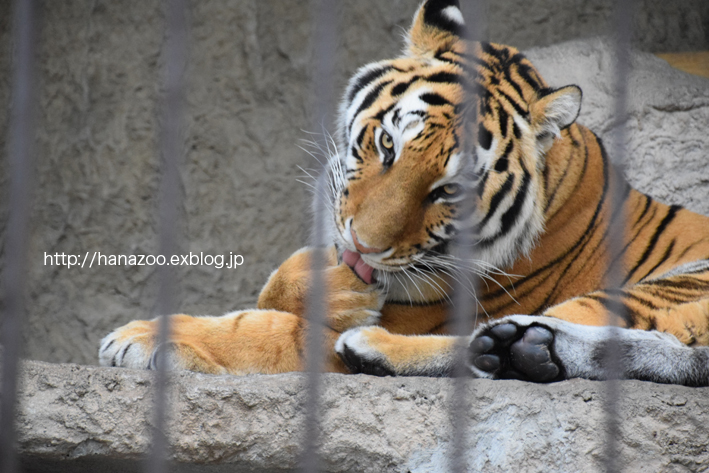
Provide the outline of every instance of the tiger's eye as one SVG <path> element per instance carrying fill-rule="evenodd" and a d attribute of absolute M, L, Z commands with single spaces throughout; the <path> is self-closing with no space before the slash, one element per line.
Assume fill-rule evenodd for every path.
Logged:
<path fill-rule="evenodd" d="M 382 147 L 388 150 L 392 149 L 394 145 L 392 137 L 387 133 L 383 131 L 380 140 Z"/>
<path fill-rule="evenodd" d="M 453 196 L 458 194 L 461 190 L 460 186 L 456 184 L 447 184 L 442 187 L 443 192 L 448 196 Z"/>

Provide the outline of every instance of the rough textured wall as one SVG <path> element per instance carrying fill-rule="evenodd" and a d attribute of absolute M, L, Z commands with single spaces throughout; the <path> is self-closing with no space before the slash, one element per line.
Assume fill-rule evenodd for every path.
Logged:
<path fill-rule="evenodd" d="M 153 266 L 81 268 L 44 265 L 44 253 L 156 254 L 157 246 L 154 215 L 157 184 L 156 111 L 161 66 L 162 18 L 158 2 L 130 0 L 118 2 L 80 0 L 72 2 L 44 2 L 39 59 L 41 78 L 36 188 L 32 224 L 28 318 L 25 346 L 28 357 L 44 360 L 95 363 L 99 338 L 111 329 L 132 319 L 152 317 L 157 283 Z M 259 290 L 272 268 L 305 242 L 308 191 L 295 179 L 302 174 L 296 166 L 312 166 L 312 160 L 296 146 L 313 126 L 308 118 L 310 17 L 306 2 L 255 0 L 236 2 L 207 0 L 192 3 L 192 42 L 189 59 L 185 138 L 187 151 L 182 176 L 184 203 L 183 252 L 244 255 L 245 263 L 235 270 L 196 265 L 180 269 L 179 308 L 189 314 L 217 314 L 254 304 Z M 648 149 L 646 135 L 633 135 L 633 153 L 640 158 L 629 165 L 634 181 L 649 193 L 707 213 L 706 137 L 702 136 L 706 122 L 706 83 L 662 68 L 660 62 L 645 57 L 638 63 L 652 66 L 647 80 L 640 71 L 637 80 L 654 84 L 653 102 L 634 102 L 634 128 L 652 131 L 654 146 Z M 604 31 L 610 14 L 607 2 L 490 2 L 490 38 L 527 47 Z M 333 80 L 338 91 L 355 68 L 371 60 L 394 56 L 401 49 L 401 34 L 419 1 L 415 0 L 342 2 L 342 21 Z M 572 50 L 550 50 L 538 53 L 540 65 L 554 83 L 580 82 L 586 91 L 583 117 L 604 135 L 611 129 L 608 106 L 612 100 L 608 54 L 583 44 Z M 645 2 L 638 17 L 647 19 L 640 45 L 651 50 L 706 48 L 706 2 L 688 0 L 672 10 L 663 2 Z M 9 2 L 0 2 L 0 70 L 9 71 L 11 52 L 9 37 Z M 0 75 L 0 106 L 7 111 L 9 74 Z M 0 190 L 6 190 L 7 175 L 5 160 L 0 161 Z M 0 225 L 6 225 L 6 198 L 0 199 Z M 0 114 L 0 130 L 6 130 L 7 114 Z"/>
<path fill-rule="evenodd" d="M 608 34 L 608 30 L 613 27 L 613 7 L 617 2 L 613 0 L 539 0 L 533 1 L 519 0 L 489 1 L 489 36 L 491 40 L 515 45 L 524 49 L 536 46 L 545 46 L 574 39 Z M 702 50 L 709 48 L 709 3 L 702 0 L 681 0 L 677 1 L 639 0 L 634 2 L 633 39 L 635 47 L 644 51 L 661 52 Z"/>

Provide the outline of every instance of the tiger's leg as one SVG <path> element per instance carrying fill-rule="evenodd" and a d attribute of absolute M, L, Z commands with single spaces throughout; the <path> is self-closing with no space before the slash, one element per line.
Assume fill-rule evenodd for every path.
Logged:
<path fill-rule="evenodd" d="M 709 386 L 709 347 L 691 347 L 681 343 L 675 336 L 662 332 L 576 324 L 546 316 L 532 316 L 518 315 L 496 320 L 477 329 L 470 338 L 467 362 L 470 370 L 477 377 L 494 379 L 507 378 L 541 382 L 558 381 L 577 377 L 600 380 L 608 378 L 610 372 L 605 360 L 610 336 L 614 337 L 621 356 L 622 377 L 663 383 L 702 386 Z M 351 372 L 376 375 L 421 376 L 447 376 L 453 371 L 455 336 L 412 336 L 393 334 L 381 327 L 358 327 L 345 332 L 337 341 L 335 349 Z M 709 310 L 709 299 L 691 305 L 702 310 Z"/>
<path fill-rule="evenodd" d="M 327 307 L 326 324 L 335 331 L 342 332 L 352 327 L 379 323 L 381 309 L 384 303 L 384 294 L 374 285 L 369 285 L 360 279 L 350 267 L 343 263 L 338 264 L 336 250 L 332 247 L 325 251 L 325 267 L 322 274 L 326 289 L 323 293 Z M 258 309 L 271 309 L 290 313 L 305 317 L 310 286 L 312 249 L 306 247 L 296 252 L 283 263 L 277 270 L 273 272 L 259 295 Z"/>
<path fill-rule="evenodd" d="M 361 373 L 382 376 L 447 376 L 451 374 L 455 358 L 456 337 L 439 335 L 404 335 L 391 333 L 383 327 L 372 326 L 354 328 L 343 333 L 337 341 L 335 349 L 351 373 Z"/>
<path fill-rule="evenodd" d="M 510 378 L 541 382 L 557 381 L 576 377 L 601 380 L 608 378 L 612 370 L 621 369 L 621 378 L 644 380 L 662 383 L 701 386 L 709 386 L 709 347 L 690 347 L 681 343 L 676 337 L 664 332 L 582 325 L 544 316 L 509 316 L 477 330 L 471 338 L 469 354 L 469 367 L 476 376 L 488 378 Z M 613 367 L 609 366 L 605 356 L 612 336 L 620 357 Z M 492 330 L 496 330 L 503 335 L 498 337 Z"/>
<path fill-rule="evenodd" d="M 194 317 L 180 315 L 172 316 L 170 342 L 166 350 L 173 367 L 211 373 L 276 373 L 302 369 L 303 338 L 306 325 L 304 319 L 310 276 L 310 249 L 304 249 L 295 253 L 270 277 L 259 298 L 259 310 L 236 312 L 220 317 Z M 333 350 L 334 342 L 341 332 L 354 326 L 377 323 L 384 297 L 375 286 L 366 284 L 346 265 L 338 264 L 336 254 L 333 248 L 327 252 L 326 267 L 323 272 L 328 307 L 323 328 L 327 360 L 327 371 L 347 371 Z M 149 369 L 155 367 L 158 323 L 154 321 L 134 321 L 116 330 L 103 339 L 99 353 L 101 365 Z"/>
<path fill-rule="evenodd" d="M 302 318 L 286 312 L 259 310 L 247 310 L 227 314 L 220 317 L 193 317 L 186 315 L 171 316 L 171 334 L 167 347 L 163 347 L 170 367 L 214 374 L 232 374 L 241 375 L 255 373 L 268 374 L 302 370 L 303 366 L 302 354 L 305 350 L 306 324 Z M 100 364 L 104 366 L 117 366 L 138 369 L 155 369 L 158 350 L 157 343 L 158 318 L 148 321 L 134 321 L 112 332 L 102 340 L 99 355 Z M 345 373 L 345 366 L 334 356 L 327 358 L 325 370 Z M 325 327 L 323 338 L 331 353 L 338 333 Z"/>
<path fill-rule="evenodd" d="M 709 347 L 692 348 L 679 341 L 696 345 L 707 343 L 709 312 L 709 299 L 699 276 L 683 274 L 646 282 L 612 294 L 621 300 L 626 310 L 622 318 L 616 314 L 617 320 L 635 328 L 617 328 L 611 333 L 609 327 L 602 327 L 608 322 L 607 304 L 608 291 L 600 291 L 565 302 L 552 308 L 543 316 L 511 316 L 490 322 L 477 329 L 470 339 L 469 352 L 469 367 L 476 376 L 489 378 L 512 378 L 543 382 L 579 377 L 591 379 L 604 379 L 609 375 L 604 360 L 610 334 L 619 342 L 624 377 L 659 382 L 692 385 L 709 385 Z M 393 334 L 380 327 L 363 327 L 346 331 L 337 342 L 335 349 L 352 371 L 373 374 L 439 376 L 449 374 L 452 367 L 455 338 L 434 336 L 406 336 Z M 653 310 L 640 313 L 640 306 L 647 307 L 651 294 Z M 677 294 L 677 287 L 689 287 L 682 297 Z M 574 321 L 562 320 L 563 315 Z M 661 291 L 657 288 L 673 288 Z M 688 278 L 694 282 L 689 286 Z"/>
<path fill-rule="evenodd" d="M 605 379 L 608 375 L 608 367 L 604 365 L 604 354 L 611 334 L 616 339 L 622 356 L 618 363 L 624 377 L 668 383 L 695 385 L 709 385 L 709 349 L 701 345 L 709 345 L 709 272 L 706 263 L 692 265 L 694 272 L 673 271 L 662 277 L 645 281 L 621 290 L 596 292 L 564 302 L 546 311 L 544 317 L 516 316 L 495 321 L 481 328 L 473 335 L 470 347 L 471 370 L 480 377 L 509 377 L 539 381 L 550 381 L 575 377 Z M 622 327 L 611 332 L 607 327 L 597 327 L 610 320 Z M 618 307 L 622 310 L 609 319 L 609 307 Z"/>

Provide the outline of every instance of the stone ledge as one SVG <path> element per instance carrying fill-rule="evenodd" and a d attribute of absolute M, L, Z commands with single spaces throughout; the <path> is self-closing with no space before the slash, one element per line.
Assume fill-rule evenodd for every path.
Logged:
<path fill-rule="evenodd" d="M 22 462 L 27 471 L 100 472 L 136 471 L 149 446 L 152 372 L 27 361 L 22 365 L 18 442 Z M 169 434 L 174 471 L 217 472 L 292 471 L 296 466 L 303 412 L 305 377 L 301 374 L 235 377 L 178 372 L 172 380 Z M 542 385 L 513 381 L 470 380 L 466 391 L 471 402 L 468 417 L 470 424 L 469 466 L 476 471 L 601 471 L 604 435 L 604 383 L 578 380 Z M 447 407 L 452 380 L 424 378 L 385 378 L 324 374 L 322 441 L 323 467 L 330 472 L 414 472 L 445 471 L 445 450 L 450 438 Z M 690 388 L 624 380 L 618 409 L 623 433 L 618 447 L 627 471 L 703 471 L 709 464 L 709 388 Z"/>

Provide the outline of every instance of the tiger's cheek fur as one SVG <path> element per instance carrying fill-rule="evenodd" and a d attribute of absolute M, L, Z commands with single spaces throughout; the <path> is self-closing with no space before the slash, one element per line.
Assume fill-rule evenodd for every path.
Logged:
<path fill-rule="evenodd" d="M 451 215 L 450 211 L 439 206 L 433 206 L 426 202 L 428 182 L 409 182 L 400 174 L 407 174 L 403 170 L 386 175 L 363 172 L 362 179 L 351 182 L 345 195 L 341 196 L 337 219 L 342 233 L 346 232 L 347 221 L 351 220 L 359 238 L 370 246 L 386 249 L 394 249 L 393 257 L 405 257 L 415 253 L 428 244 L 430 237 L 427 231 L 443 227 Z"/>

